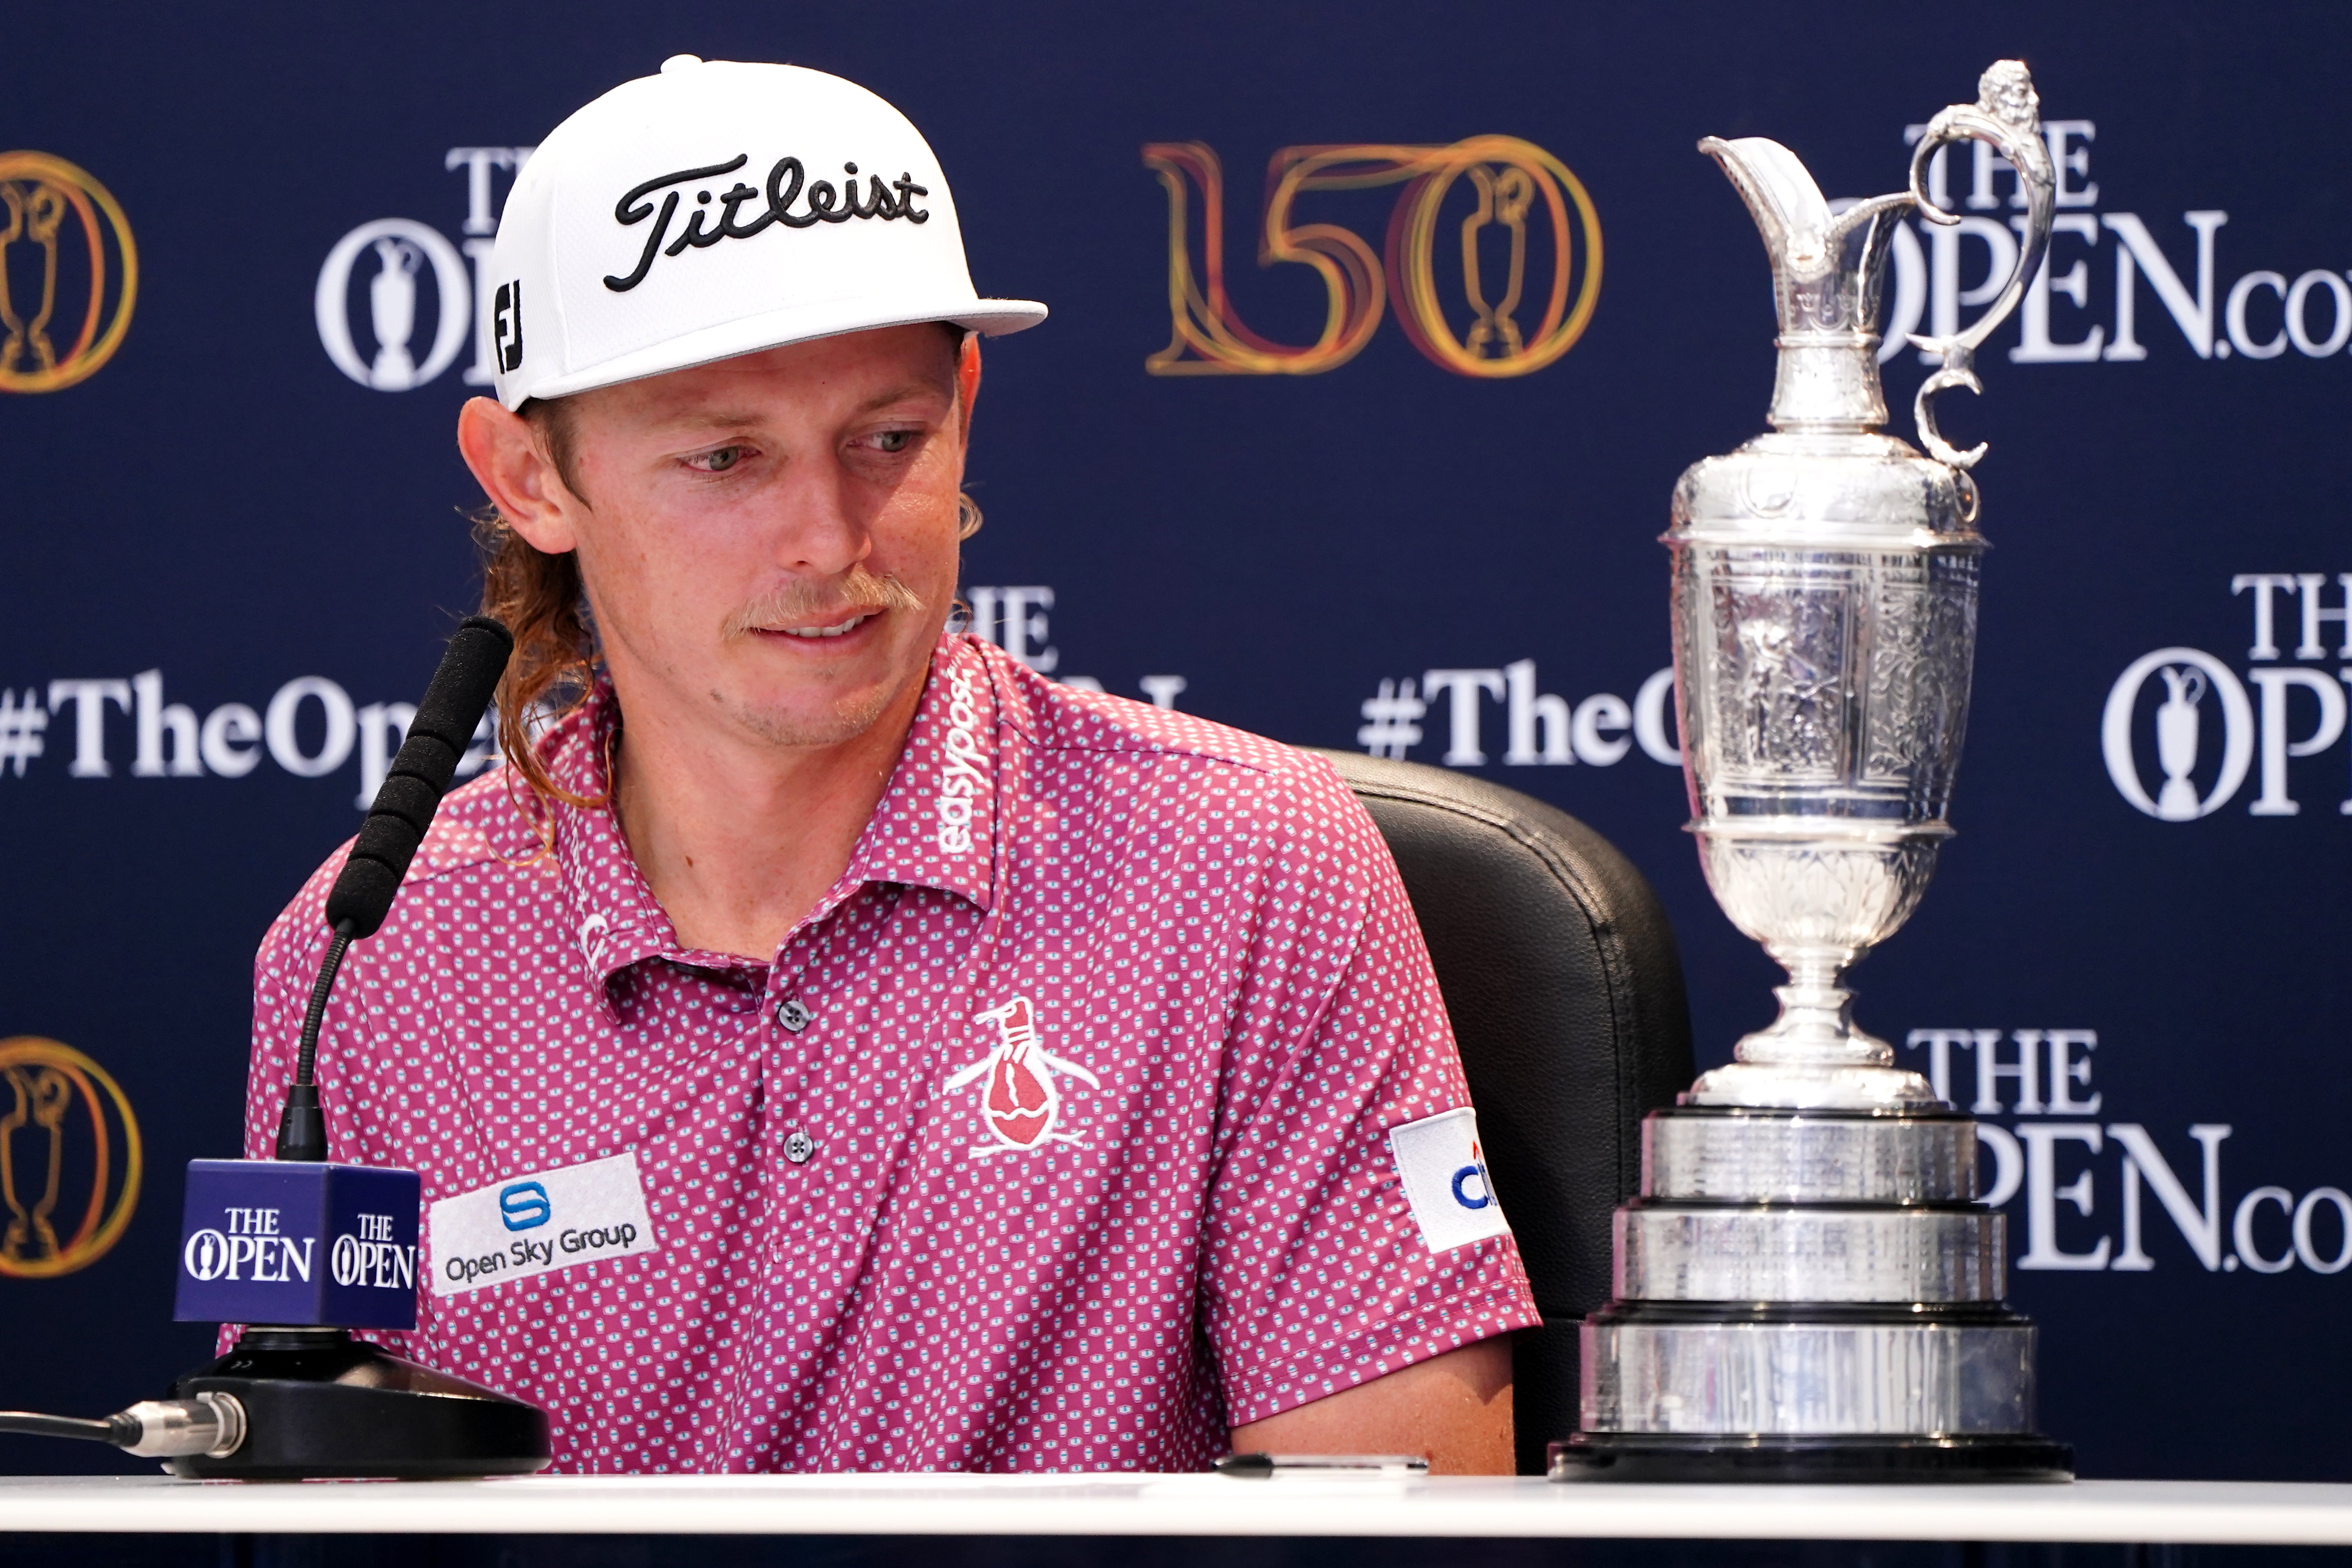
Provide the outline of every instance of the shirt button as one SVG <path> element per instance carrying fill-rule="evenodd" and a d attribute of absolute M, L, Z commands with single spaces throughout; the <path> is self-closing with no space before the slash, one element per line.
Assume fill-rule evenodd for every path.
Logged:
<path fill-rule="evenodd" d="M 787 1160 L 795 1164 L 804 1164 L 815 1152 L 815 1142 L 805 1131 L 795 1130 L 788 1135 L 783 1145 L 783 1152 Z"/>
<path fill-rule="evenodd" d="M 796 998 L 787 998 L 777 1006 L 776 1016 L 778 1024 L 788 1032 L 796 1035 L 802 1032 L 811 1020 L 813 1014 Z"/>

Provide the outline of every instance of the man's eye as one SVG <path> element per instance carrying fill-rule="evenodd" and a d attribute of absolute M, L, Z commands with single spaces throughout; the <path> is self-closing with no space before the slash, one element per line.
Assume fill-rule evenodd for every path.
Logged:
<path fill-rule="evenodd" d="M 914 432 L 906 430 L 893 430 L 877 433 L 871 439 L 876 449 L 886 454 L 895 454 L 904 451 L 913 439 Z"/>
<path fill-rule="evenodd" d="M 716 473 L 727 471 L 736 466 L 745 455 L 745 448 L 740 446 L 729 446 L 688 459 L 688 464 L 701 471 Z"/>

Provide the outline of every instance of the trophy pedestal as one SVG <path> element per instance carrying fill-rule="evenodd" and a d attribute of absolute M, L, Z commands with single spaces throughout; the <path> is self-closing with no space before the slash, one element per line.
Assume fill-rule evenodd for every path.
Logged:
<path fill-rule="evenodd" d="M 1977 1143 L 1973 1121 L 1938 1104 L 1875 1111 L 1685 1105 L 1645 1120 L 1642 1194 L 1614 1216 L 1614 1300 L 1580 1328 L 1581 1430 L 1549 1449 L 1554 1480 L 2063 1480 L 2071 1478 L 2072 1452 L 2034 1431 L 2034 1327 L 2004 1305 L 2004 1217 L 1973 1205 Z"/>

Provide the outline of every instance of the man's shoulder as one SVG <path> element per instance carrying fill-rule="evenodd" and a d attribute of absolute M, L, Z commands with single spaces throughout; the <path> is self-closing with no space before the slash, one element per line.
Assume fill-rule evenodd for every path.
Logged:
<path fill-rule="evenodd" d="M 1140 767 L 1182 782 L 1181 795 L 1196 804 L 1213 798 L 1249 815 L 1282 818 L 1298 811 L 1339 815 L 1353 824 L 1363 818 L 1353 795 L 1328 761 L 1306 751 L 1192 714 L 1051 681 L 990 647 L 986 651 L 1003 696 L 1003 716 L 1044 766 L 1062 774 L 1131 780 Z"/>
<path fill-rule="evenodd" d="M 445 796 L 411 866 L 410 879 L 427 879 L 494 861 L 509 865 L 543 851 L 546 805 L 515 770 L 501 762 Z"/>
<path fill-rule="evenodd" d="M 520 868 L 542 851 L 536 802 L 520 778 L 502 763 L 446 795 L 404 879 L 386 926 L 400 920 L 404 903 L 415 887 L 488 865 Z M 352 840 L 347 839 L 327 857 L 274 922 L 261 946 L 260 960 L 265 966 L 279 957 L 312 963 L 326 941 L 325 906 L 333 883 L 350 853 Z"/>

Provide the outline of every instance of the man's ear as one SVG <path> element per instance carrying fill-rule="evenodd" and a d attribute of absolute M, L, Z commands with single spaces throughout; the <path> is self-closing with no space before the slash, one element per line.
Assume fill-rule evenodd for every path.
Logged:
<path fill-rule="evenodd" d="M 579 506 L 529 421 L 488 397 L 476 396 L 461 406 L 457 440 L 467 465 L 507 524 L 535 549 L 551 555 L 571 552 L 579 546 L 572 513 Z"/>
<path fill-rule="evenodd" d="M 974 409 L 982 378 L 980 335 L 977 331 L 969 331 L 965 335 L 960 353 L 956 374 L 958 394 L 961 414 L 961 442 L 968 447 Z"/>

